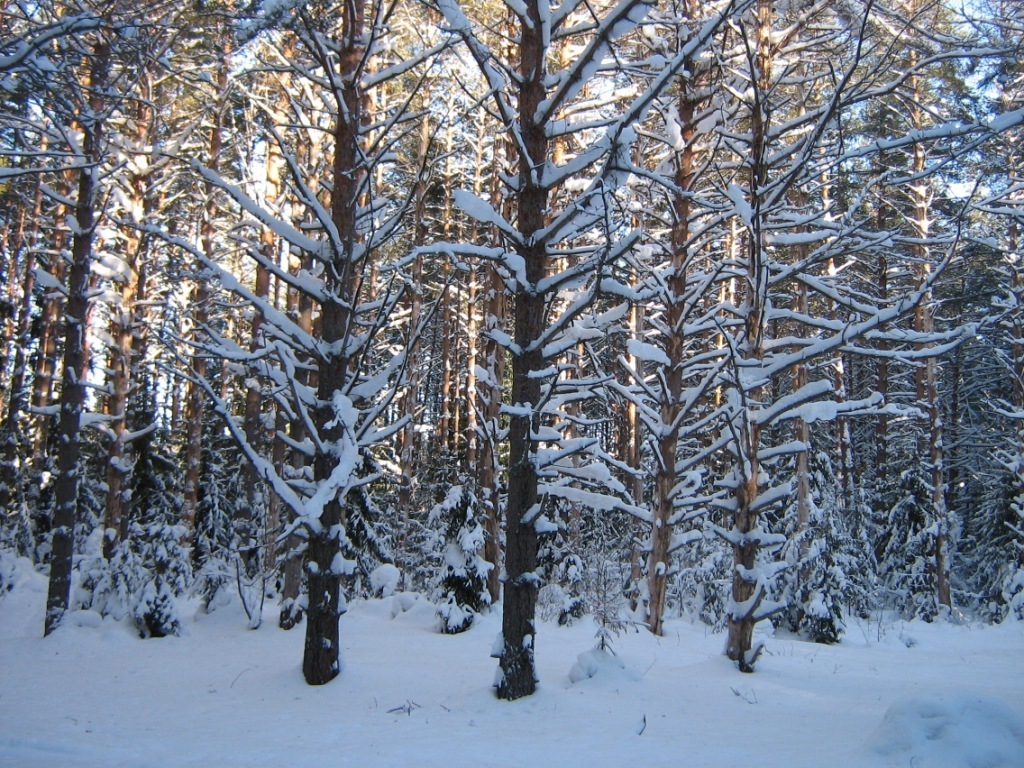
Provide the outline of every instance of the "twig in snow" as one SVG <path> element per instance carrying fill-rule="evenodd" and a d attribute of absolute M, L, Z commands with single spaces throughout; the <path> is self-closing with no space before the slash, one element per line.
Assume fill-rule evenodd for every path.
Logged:
<path fill-rule="evenodd" d="M 388 713 L 397 713 L 402 712 L 410 716 L 412 711 L 414 709 L 422 708 L 418 704 L 408 699 L 407 702 L 403 705 L 387 710 Z"/>
<path fill-rule="evenodd" d="M 749 698 L 743 694 L 734 687 L 731 687 L 732 692 L 747 703 L 753 705 L 758 703 L 757 701 L 755 691 L 751 690 L 751 698 Z"/>

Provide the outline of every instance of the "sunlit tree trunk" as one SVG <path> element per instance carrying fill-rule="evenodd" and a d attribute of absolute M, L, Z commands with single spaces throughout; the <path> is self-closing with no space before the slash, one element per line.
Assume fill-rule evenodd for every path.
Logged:
<path fill-rule="evenodd" d="M 111 52 L 108 42 L 102 38 L 93 43 L 87 78 L 91 116 L 83 116 L 81 154 L 74 207 L 75 227 L 72 243 L 65 308 L 63 368 L 58 429 L 59 440 L 54 487 L 55 500 L 52 536 L 52 557 L 46 608 L 44 634 L 48 635 L 59 626 L 70 600 L 74 526 L 80 479 L 81 429 L 87 384 L 81 378 L 86 364 L 86 338 L 89 309 L 89 284 L 97 220 L 98 194 L 96 169 L 102 161 L 104 95 L 108 82 Z"/>

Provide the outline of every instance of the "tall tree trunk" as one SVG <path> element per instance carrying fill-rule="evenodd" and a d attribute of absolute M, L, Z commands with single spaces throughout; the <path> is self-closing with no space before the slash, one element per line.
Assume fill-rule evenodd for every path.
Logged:
<path fill-rule="evenodd" d="M 935 525 L 934 546 L 934 583 L 937 604 L 948 609 L 952 606 L 947 553 L 949 530 L 948 512 L 945 501 L 945 466 L 943 450 L 943 427 L 938 392 L 938 360 L 930 355 L 916 371 L 916 391 L 918 407 L 925 413 L 924 445 L 920 455 L 927 456 L 930 514 L 931 521 Z M 917 265 L 916 288 L 922 291 L 931 277 L 929 248 L 925 244 L 930 235 L 930 187 L 925 181 L 918 181 L 911 185 L 913 244 L 914 261 Z M 915 331 L 926 335 L 934 332 L 934 309 L 930 290 L 915 311 Z M 926 170 L 925 147 L 915 144 L 913 158 L 913 172 L 919 180 Z M 912 126 L 916 131 L 925 128 L 923 111 L 916 107 L 912 111 Z M 921 84 L 915 75 L 910 81 L 911 93 L 920 93 Z"/>
<path fill-rule="evenodd" d="M 488 589 L 492 605 L 497 604 L 501 596 L 503 557 L 499 473 L 500 457 L 497 447 L 500 424 L 500 408 L 503 397 L 506 359 L 504 350 L 497 340 L 494 332 L 504 330 L 506 313 L 506 298 L 503 280 L 493 264 L 485 267 L 482 329 L 483 344 L 482 357 L 486 378 L 480 382 L 481 388 L 482 437 L 476 474 L 478 491 L 484 514 L 482 524 L 485 532 L 484 559 L 492 566 L 488 573 Z M 502 174 L 506 172 L 507 154 L 507 138 L 498 136 L 494 141 L 493 164 L 489 183 L 491 198 L 504 215 L 508 213 L 512 202 L 503 196 Z M 492 244 L 500 241 L 500 235 L 493 226 L 488 236 Z"/>
<path fill-rule="evenodd" d="M 757 386 L 743 393 L 745 403 L 737 425 L 737 468 L 731 541 L 733 549 L 732 607 L 727 619 L 727 657 L 738 663 L 740 671 L 751 672 L 758 652 L 753 648 L 753 629 L 759 618 L 758 609 L 764 596 L 759 590 L 756 567 L 760 544 L 758 533 L 759 516 L 757 506 L 761 470 L 759 458 L 762 426 L 751 412 L 751 404 L 760 402 L 763 386 Z M 766 236 L 762 203 L 768 176 L 768 150 L 769 130 L 766 100 L 768 96 L 771 73 L 772 0 L 758 0 L 756 8 L 757 48 L 753 86 L 754 100 L 751 111 L 751 137 L 749 187 L 751 202 L 750 229 L 747 240 L 747 281 L 743 311 L 744 328 L 740 351 L 740 366 L 755 369 L 764 358 L 768 280 L 765 258 Z"/>
<path fill-rule="evenodd" d="M 21 287 L 21 301 L 16 319 L 14 343 L 14 357 L 9 388 L 9 395 L 0 445 L 0 510 L 12 511 L 14 499 L 22 499 L 24 495 L 19 482 L 19 476 L 23 463 L 19 455 L 24 448 L 22 418 L 26 409 L 26 379 L 28 363 L 27 352 L 31 343 L 33 294 L 35 287 L 36 253 L 40 223 L 42 215 L 42 185 L 37 177 L 31 216 L 31 223 L 23 244 L 24 257 Z"/>
<path fill-rule="evenodd" d="M 47 289 L 43 296 L 40 311 L 36 358 L 33 378 L 31 405 L 36 414 L 32 445 L 32 463 L 37 472 L 42 471 L 47 452 L 52 419 L 49 408 L 53 400 L 53 387 L 57 366 L 57 343 L 60 330 L 60 320 L 64 307 L 64 296 L 57 291 Z M 47 265 L 50 276 L 61 285 L 67 277 L 67 270 L 63 256 L 66 247 L 68 233 L 63 222 L 72 215 L 64 204 L 57 204 L 54 213 L 52 248 L 47 255 Z M 70 191 L 71 182 L 67 181 L 68 195 Z"/>
<path fill-rule="evenodd" d="M 304 613 L 300 596 L 302 588 L 302 569 L 304 557 L 304 538 L 294 532 L 286 538 L 283 569 L 282 604 L 279 619 L 279 628 L 289 630 L 302 620 Z M 311 336 L 314 332 L 314 302 L 306 292 L 293 290 L 288 293 L 288 311 L 290 316 L 294 316 L 301 331 Z M 308 134 L 302 133 L 295 153 L 302 167 L 318 167 L 318 154 Z M 296 412 L 288 426 L 289 441 L 295 446 L 302 446 L 310 438 L 306 421 L 301 412 Z M 306 453 L 301 449 L 293 448 L 290 457 L 290 477 L 297 482 L 303 481 L 310 470 Z M 317 388 L 318 382 L 309 366 L 302 366 L 296 370 L 297 388 L 301 391 Z M 311 260 L 308 254 L 292 252 L 289 265 L 291 273 L 297 275 L 311 267 Z M 295 215 L 294 226 L 301 228 L 303 221 L 302 215 Z M 319 187 L 319 177 L 313 176 L 311 185 L 314 189 Z M 301 211 L 302 207 L 296 206 L 296 212 Z"/>
<path fill-rule="evenodd" d="M 335 395 L 343 391 L 349 376 L 350 361 L 344 349 L 351 332 L 359 282 L 357 218 L 362 184 L 366 171 L 362 161 L 361 133 L 367 109 L 357 74 L 364 54 L 365 12 L 364 0 L 346 0 L 343 9 L 344 26 L 338 44 L 341 71 L 333 136 L 334 154 L 332 169 L 331 217 L 340 239 L 325 272 L 324 293 L 333 298 L 321 306 L 321 339 L 327 352 L 320 366 L 317 393 L 318 405 L 314 417 L 320 440 L 327 445 L 340 445 L 349 426 L 334 409 Z M 329 682 L 340 673 L 339 638 L 339 621 L 342 610 L 340 587 L 342 574 L 335 570 L 346 520 L 343 498 L 336 493 L 324 503 L 317 530 L 310 533 L 306 568 L 309 591 L 303 670 L 307 684 L 318 685 Z M 313 464 L 314 481 L 317 485 L 330 482 L 338 456 L 319 450 Z"/>
<path fill-rule="evenodd" d="M 496 446 L 500 427 L 499 416 L 502 399 L 505 359 L 504 351 L 490 332 L 503 328 L 505 313 L 504 287 L 500 276 L 494 266 L 487 266 L 486 275 L 483 326 L 483 370 L 487 372 L 481 388 L 483 437 L 481 441 L 476 475 L 480 500 L 484 511 L 482 524 L 485 532 L 484 559 L 493 566 L 488 573 L 488 589 L 492 604 L 497 604 L 501 595 L 501 572 L 503 565 L 503 553 L 501 533 L 501 513 L 499 479 L 499 456 Z"/>
<path fill-rule="evenodd" d="M 538 546 L 536 520 L 540 512 L 538 505 L 537 445 L 532 436 L 540 426 L 536 409 L 540 403 L 541 379 L 537 374 L 543 367 L 544 359 L 537 343 L 545 326 L 546 296 L 534 289 L 547 274 L 546 244 L 534 236 L 545 227 L 549 193 L 534 170 L 548 162 L 549 144 L 544 125 L 537 122 L 540 104 L 546 95 L 544 78 L 547 50 L 539 4 L 548 0 L 530 0 L 526 6 L 526 19 L 521 28 L 519 77 L 519 121 L 524 146 L 520 149 L 517 194 L 519 219 L 518 230 L 524 240 L 519 253 L 525 265 L 525 284 L 518 284 L 514 297 L 514 344 L 510 402 L 517 407 L 509 419 L 507 534 L 502 632 L 501 673 L 497 687 L 498 698 L 512 700 L 532 694 L 536 689 L 535 652 L 535 614 L 538 586 L 536 573 Z"/>
<path fill-rule="evenodd" d="M 671 267 L 666 286 L 666 334 L 663 350 L 669 363 L 664 368 L 660 407 L 662 432 L 657 438 L 658 458 L 654 482 L 654 505 L 647 566 L 647 625 L 653 634 L 662 635 L 676 506 L 677 456 L 683 395 L 683 368 L 685 364 L 684 336 L 687 272 L 691 264 L 691 241 L 690 221 L 694 208 L 691 195 L 697 170 L 696 119 L 702 99 L 690 77 L 681 84 L 676 109 L 683 147 L 675 155 L 674 193 L 672 200 L 672 227 L 670 235 Z"/>
<path fill-rule="evenodd" d="M 107 42 L 101 40 L 93 46 L 89 77 L 91 114 L 82 123 L 82 152 L 75 203 L 75 231 L 73 235 L 65 311 L 63 368 L 59 420 L 59 444 L 54 485 L 55 500 L 52 539 L 52 557 L 47 599 L 44 634 L 48 635 L 58 627 L 69 604 L 72 566 L 74 525 L 79 492 L 82 412 L 85 402 L 85 385 L 82 374 L 86 366 L 86 336 L 89 311 L 89 285 L 97 209 L 97 169 L 102 159 L 102 124 L 100 120 L 110 64 L 110 48 Z"/>
<path fill-rule="evenodd" d="M 408 382 L 399 404 L 401 416 L 406 422 L 400 434 L 399 449 L 400 481 L 399 490 L 399 526 L 396 550 L 396 566 L 400 569 L 403 589 L 405 585 L 406 554 L 409 522 L 414 504 L 414 478 L 416 470 L 416 427 L 420 409 L 419 398 L 422 377 L 419 362 L 419 327 L 422 313 L 423 293 L 423 256 L 417 252 L 414 258 L 410 285 L 405 298 L 405 305 L 408 313 L 406 338 Z M 429 102 L 425 105 L 425 116 L 421 119 L 417 163 L 419 170 L 413 198 L 414 228 L 413 245 L 415 249 L 427 242 L 428 228 L 426 196 L 428 188 L 427 167 L 430 144 L 430 126 L 427 109 Z"/>
<path fill-rule="evenodd" d="M 124 486 L 132 465 L 127 457 L 125 439 L 131 387 L 136 383 L 137 367 L 140 361 L 143 324 L 139 308 L 145 300 L 145 270 L 144 261 L 147 238 L 132 229 L 124 233 L 124 278 L 120 288 L 119 302 L 111 311 L 108 363 L 109 373 L 107 407 L 109 434 L 107 445 L 106 495 L 104 521 L 103 554 L 106 559 L 111 559 L 119 546 L 122 535 L 122 521 L 127 500 Z M 131 175 L 128 186 L 131 210 L 139 212 L 143 220 L 147 220 L 155 207 L 155 202 L 147 192 L 147 172 L 141 171 Z M 149 145 L 152 118 L 149 88 L 136 104 L 135 125 L 137 150 Z"/>
<path fill-rule="evenodd" d="M 200 383 L 207 377 L 207 358 L 205 352 L 197 348 L 191 357 L 190 364 L 192 375 L 187 383 L 185 399 L 186 412 L 185 419 L 184 472 L 182 516 L 187 538 L 194 541 L 201 478 L 204 429 L 203 425 L 205 394 Z M 222 31 L 217 31 L 220 38 L 220 61 L 215 76 L 217 96 L 208 139 L 207 166 L 214 172 L 218 171 L 223 147 L 223 123 L 227 100 L 228 74 L 227 38 Z M 216 186 L 207 180 L 203 185 L 204 199 L 200 229 L 200 243 L 204 256 L 211 261 L 215 261 L 217 246 L 216 217 L 219 209 Z M 193 317 L 192 342 L 197 343 L 203 338 L 209 318 L 208 311 L 210 296 L 205 275 L 200 267 L 195 277 L 190 299 Z"/>

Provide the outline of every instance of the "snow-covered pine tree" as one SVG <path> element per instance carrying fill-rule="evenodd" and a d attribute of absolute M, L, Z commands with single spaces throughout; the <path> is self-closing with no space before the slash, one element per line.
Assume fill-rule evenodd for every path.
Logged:
<path fill-rule="evenodd" d="M 649 628 L 655 634 L 661 634 L 667 592 L 675 573 L 673 553 L 700 536 L 700 519 L 705 511 L 709 490 L 703 486 L 712 457 L 724 444 L 716 429 L 716 408 L 713 393 L 726 359 L 715 352 L 713 339 L 719 334 L 719 318 L 709 309 L 717 299 L 723 279 L 720 222 L 716 207 L 708 204 L 708 191 L 714 187 L 711 176 L 701 173 L 710 160 L 714 126 L 721 120 L 722 100 L 714 85 L 722 75 L 708 36 L 701 45 L 693 45 L 713 29 L 716 47 L 722 45 L 719 35 L 720 8 L 679 0 L 652 11 L 641 40 L 651 58 L 686 59 L 682 69 L 655 102 L 647 126 L 648 143 L 641 162 L 654 171 L 637 178 L 654 180 L 633 185 L 634 207 L 650 233 L 648 242 L 633 252 L 637 274 L 634 301 L 646 308 L 643 331 L 635 327 L 620 363 L 631 384 L 611 386 L 633 410 L 646 438 L 647 467 L 654 476 L 652 501 L 642 515 L 646 532 L 644 580 L 640 593 Z"/>
<path fill-rule="evenodd" d="M 779 529 L 785 531 L 788 539 L 780 554 L 788 568 L 781 577 L 779 599 L 788 607 L 777 617 L 791 630 L 802 634 L 815 642 L 836 643 L 845 631 L 847 614 L 861 614 L 868 603 L 868 589 L 873 570 L 864 568 L 871 555 L 867 540 L 855 527 L 857 510 L 849 510 L 842 496 L 842 484 L 833 465 L 833 457 L 822 450 L 812 451 L 808 475 L 808 487 L 806 519 L 797 513 L 795 496 L 784 511 Z"/>
<path fill-rule="evenodd" d="M 989 503 L 981 507 L 987 511 L 975 534 L 974 573 L 984 577 L 973 585 L 981 595 L 986 614 L 997 617 L 1008 616 L 1024 620 L 1024 128 L 1019 124 L 1010 126 L 997 137 L 982 162 L 992 189 L 975 206 L 987 224 L 982 247 L 993 248 L 1001 259 L 1002 316 L 986 335 L 986 360 L 998 359 L 1002 371 L 977 378 L 984 405 L 991 405 L 991 379 L 1004 379 L 1006 392 L 999 399 L 992 415 L 1000 445 L 991 453 L 1002 466 L 1001 477 L 988 487 L 982 482 Z M 1005 51 L 991 66 L 988 85 L 995 97 L 989 107 L 994 115 L 1005 115 L 1024 108 L 1024 71 L 1019 54 L 1020 32 L 1024 23 L 1024 12 L 1018 4 L 1001 0 L 986 2 L 986 36 L 995 49 Z"/>
<path fill-rule="evenodd" d="M 27 41 L 39 41 L 38 48 L 29 45 L 6 63 L 23 86 L 28 86 L 34 108 L 19 116 L 3 111 L 5 125 L 19 134 L 21 146 L 41 148 L 33 163 L 35 172 L 52 172 L 63 177 L 68 186 L 59 193 L 47 185 L 42 186 L 67 210 L 67 220 L 72 222 L 67 272 L 50 275 L 51 286 L 64 294 L 64 340 L 58 425 L 59 437 L 55 466 L 51 572 L 44 633 L 55 630 L 69 604 L 74 543 L 74 520 L 77 506 L 82 457 L 81 435 L 86 402 L 87 334 L 92 296 L 88 287 L 99 244 L 98 229 L 104 220 L 104 194 L 109 188 L 109 172 L 117 163 L 109 138 L 116 131 L 114 118 L 124 114 L 129 97 L 135 92 L 139 75 L 162 42 L 169 4 L 156 3 L 142 14 L 125 3 L 108 3 L 101 9 L 84 11 L 74 4 L 54 0 L 18 8 L 11 18 Z M 53 368 L 47 371 L 47 381 L 52 381 Z"/>
<path fill-rule="evenodd" d="M 908 338 L 905 329 L 892 326 L 898 320 L 913 317 L 956 252 L 956 242 L 946 241 L 940 249 L 917 251 L 911 272 L 919 276 L 896 295 L 872 302 L 837 269 L 837 264 L 855 264 L 866 254 L 888 252 L 885 246 L 896 234 L 890 229 L 872 227 L 872 218 L 859 209 L 873 186 L 849 185 L 840 200 L 828 179 L 847 168 L 865 168 L 879 151 L 911 150 L 923 141 L 918 132 L 906 129 L 885 143 L 845 146 L 840 124 L 906 83 L 904 72 L 890 78 L 854 32 L 872 24 L 879 10 L 867 4 L 853 18 L 825 6 L 781 7 L 759 0 L 752 14 L 742 20 L 730 91 L 734 104 L 727 126 L 719 129 L 724 142 L 719 168 L 730 180 L 721 187 L 722 203 L 739 226 L 740 239 L 729 264 L 738 284 L 722 327 L 730 366 L 722 381 L 733 470 L 721 481 L 725 496 L 719 505 L 732 521 L 715 529 L 734 549 L 734 568 L 727 651 L 743 670 L 751 670 L 758 651 L 752 640 L 754 624 L 783 607 L 768 599 L 784 563 L 770 556 L 786 539 L 765 525 L 792 491 L 803 500 L 802 515 L 809 514 L 806 458 L 790 476 L 779 474 L 781 456 L 807 453 L 806 425 L 868 408 L 879 402 L 875 392 L 835 395 L 836 378 L 820 368 L 816 377 L 809 376 L 812 361 L 829 361 L 837 354 L 876 350 L 891 340 L 904 357 L 923 361 L 957 343 L 957 329 L 936 331 L 926 322 Z M 947 125 L 928 138 L 935 153 L 963 151 L 953 140 L 959 135 L 982 140 L 988 129 L 979 122 Z M 782 428 L 788 421 L 797 424 L 797 440 Z M 876 88 L 863 87 L 864 79 L 878 81 Z M 926 165 L 921 177 L 935 171 Z"/>
<path fill-rule="evenodd" d="M 259 125 L 261 141 L 278 145 L 291 198 L 289 216 L 253 196 L 224 170 L 193 163 L 200 177 L 227 195 L 244 212 L 245 222 L 233 235 L 251 261 L 319 309 L 319 321 L 313 333 L 226 267 L 184 239 L 165 236 L 218 276 L 222 287 L 261 313 L 264 342 L 256 352 L 206 328 L 208 340 L 201 345 L 244 369 L 247 381 L 255 377 L 274 394 L 277 406 L 303 421 L 306 431 L 302 442 L 288 443 L 291 450 L 305 453 L 312 478 L 296 477 L 253 442 L 233 416 L 230 401 L 206 381 L 195 377 L 245 456 L 291 514 L 283 534 L 302 533 L 307 542 L 305 574 L 308 590 L 303 675 L 311 685 L 325 684 L 340 673 L 338 619 L 345 609 L 341 591 L 342 578 L 358 566 L 348 555 L 356 545 L 371 546 L 374 535 L 366 513 L 366 486 L 378 479 L 380 468 L 369 455 L 372 447 L 393 435 L 403 424 L 384 424 L 401 382 L 407 350 L 383 341 L 401 298 L 402 266 L 385 257 L 385 248 L 399 233 L 408 201 L 377 196 L 384 168 L 393 161 L 396 144 L 412 118 L 407 101 L 379 124 L 374 121 L 372 91 L 399 76 L 415 91 L 420 67 L 444 46 L 426 44 L 409 56 L 385 44 L 389 31 L 384 3 L 347 0 L 340 15 L 323 13 L 318 1 L 264 7 L 240 27 L 251 36 L 254 56 L 272 55 L 295 88 L 278 83 L 287 100 L 285 124 L 276 121 L 281 110 L 266 110 Z M 282 268 L 251 233 L 267 227 L 308 266 L 297 274 Z M 301 163 L 289 138 L 298 130 L 325 135 L 328 145 L 320 157 L 330 164 Z"/>
<path fill-rule="evenodd" d="M 479 521 L 478 502 L 468 486 L 460 483 L 451 487 L 443 500 L 432 508 L 429 516 L 430 522 L 441 527 L 442 562 L 435 590 L 435 600 L 440 606 L 438 613 L 442 633 L 457 634 L 470 628 L 476 616 L 484 611 L 490 604 L 490 595 L 487 589 L 487 576 L 492 566 L 481 557 L 484 543 L 484 533 Z"/>
<path fill-rule="evenodd" d="M 228 592 L 234 583 L 231 549 L 233 540 L 234 505 L 239 496 L 237 465 L 244 459 L 237 446 L 209 413 L 203 431 L 206 436 L 201 454 L 197 485 L 196 510 L 192 519 L 183 523 L 189 525 L 187 537 L 192 543 L 191 557 L 195 574 L 193 592 L 201 597 L 204 610 L 211 611 L 228 598 Z"/>
<path fill-rule="evenodd" d="M 611 82 L 598 88 L 606 56 L 614 42 L 633 31 L 650 9 L 646 1 L 626 0 L 599 11 L 576 2 L 558 6 L 546 0 L 507 4 L 508 26 L 492 37 L 483 18 L 452 0 L 435 2 L 448 28 L 461 39 L 477 67 L 492 110 L 509 136 L 510 172 L 507 178 L 507 210 L 499 210 L 469 191 L 459 191 L 455 202 L 477 222 L 495 227 L 503 241 L 498 247 L 456 246 L 459 253 L 496 262 L 511 300 L 514 327 L 510 337 L 497 329 L 488 331 L 511 356 L 511 385 L 503 407 L 509 418 L 508 441 L 505 572 L 502 637 L 495 651 L 500 660 L 496 685 L 499 698 L 516 699 L 535 691 L 535 608 L 540 579 L 536 573 L 539 529 L 545 528 L 546 496 L 560 496 L 599 509 L 622 504 L 596 494 L 579 495 L 577 485 L 597 482 L 614 491 L 610 472 L 591 461 L 597 442 L 587 437 L 571 438 L 571 409 L 560 407 L 587 384 L 561 377 L 560 358 L 583 341 L 602 336 L 607 325 L 625 313 L 625 306 L 598 317 L 588 311 L 602 289 L 633 295 L 630 288 L 605 280 L 606 267 L 624 256 L 639 237 L 615 206 L 614 195 L 634 165 L 630 156 L 636 124 L 650 108 L 655 96 L 708 40 L 727 13 L 703 26 L 674 58 L 660 61 L 652 86 L 623 105 Z M 573 153 L 558 151 L 561 137 L 574 136 Z M 576 55 L 558 57 L 556 47 L 565 45 Z M 594 101 L 593 93 L 608 94 Z"/>

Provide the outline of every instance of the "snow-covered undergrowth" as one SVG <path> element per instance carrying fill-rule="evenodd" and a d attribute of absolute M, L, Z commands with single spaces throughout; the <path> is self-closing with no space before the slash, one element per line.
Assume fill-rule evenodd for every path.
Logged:
<path fill-rule="evenodd" d="M 721 654 L 724 638 L 688 621 L 669 621 L 664 638 L 633 631 L 613 639 L 614 660 L 593 657 L 595 627 L 587 618 L 567 628 L 542 622 L 536 641 L 541 687 L 536 695 L 513 703 L 496 701 L 490 686 L 496 662 L 487 656 L 500 626 L 500 613 L 485 614 L 464 635 L 439 634 L 435 605 L 403 595 L 352 604 L 342 623 L 344 672 L 321 689 L 305 686 L 300 671 L 302 628 L 284 633 L 269 620 L 252 632 L 237 601 L 206 615 L 185 607 L 182 637 L 140 640 L 133 626 L 79 611 L 49 638 L 41 639 L 46 581 L 22 560 L 12 574 L 13 590 L 0 597 L 0 766 L 39 766 L 403 766 L 459 768 L 463 766 L 670 766 L 677 767 L 972 766 L 1024 767 L 1024 623 L 990 627 L 877 621 L 851 625 L 842 643 L 825 647 L 778 635 L 766 637 L 766 651 L 754 675 L 742 675 Z"/>

